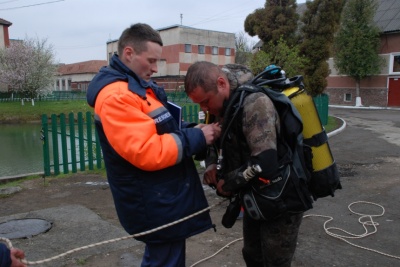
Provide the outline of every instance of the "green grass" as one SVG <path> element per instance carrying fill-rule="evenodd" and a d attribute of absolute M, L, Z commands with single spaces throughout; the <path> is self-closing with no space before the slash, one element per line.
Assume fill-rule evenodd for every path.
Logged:
<path fill-rule="evenodd" d="M 39 175 L 30 175 L 32 176 L 27 176 L 27 177 L 11 181 L 2 183 L 0 183 L 0 189 L 3 188 L 14 187 L 19 186 L 22 182 L 35 179 L 41 178 L 41 176 Z M 0 198 L 7 197 L 10 195 L 0 195 Z"/>
<path fill-rule="evenodd" d="M 340 127 L 341 126 L 341 122 L 340 120 L 335 118 L 336 117 L 328 116 L 328 121 L 327 125 L 324 126 L 325 129 L 327 133 L 328 133 Z"/>
<path fill-rule="evenodd" d="M 106 172 L 106 170 L 104 166 L 104 161 L 103 163 L 103 167 L 99 169 L 95 168 L 96 169 L 92 170 L 79 171 L 76 173 L 69 172 L 68 174 L 60 173 L 59 175 L 55 176 L 53 175 L 47 176 L 44 178 L 40 175 L 32 175 L 19 179 L 8 182 L 0 183 L 0 189 L 3 188 L 9 187 L 18 186 L 25 181 L 36 179 L 42 179 L 43 181 L 44 186 L 47 186 L 49 181 L 52 179 L 60 179 L 67 178 L 73 175 L 80 174 L 92 174 L 99 175 L 105 178 L 107 177 Z M 0 198 L 2 197 L 0 194 Z"/>
<path fill-rule="evenodd" d="M 87 263 L 87 259 L 82 258 L 78 258 L 76 259 L 75 260 L 75 261 L 77 265 L 82 266 L 86 264 Z"/>
<path fill-rule="evenodd" d="M 32 106 L 30 101 L 25 102 L 25 105 L 21 105 L 21 102 L 0 102 L 0 121 L 14 123 L 23 122 L 40 121 L 42 114 L 46 114 L 49 116 L 52 114 L 59 114 L 63 113 L 67 115 L 72 112 L 76 114 L 76 113 L 81 112 L 93 111 L 93 109 L 87 104 L 86 100 L 72 100 L 70 101 L 36 101 L 34 106 Z"/>

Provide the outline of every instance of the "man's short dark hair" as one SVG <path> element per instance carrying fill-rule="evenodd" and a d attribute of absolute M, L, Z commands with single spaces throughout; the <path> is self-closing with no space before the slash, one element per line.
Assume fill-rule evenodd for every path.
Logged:
<path fill-rule="evenodd" d="M 118 44 L 118 54 L 122 56 L 123 50 L 126 46 L 132 46 L 135 51 L 139 53 L 146 51 L 147 47 L 146 44 L 148 41 L 156 43 L 163 47 L 163 43 L 161 38 L 159 32 L 155 30 L 150 26 L 146 24 L 142 23 L 138 23 L 132 25 L 128 28 L 123 31 L 119 39 Z"/>
<path fill-rule="evenodd" d="M 206 92 L 211 91 L 218 91 L 217 84 L 217 79 L 220 74 L 225 75 L 218 66 L 210 62 L 204 61 L 199 61 L 190 66 L 187 72 L 185 79 L 185 93 L 190 94 L 195 88 L 200 87 Z"/>

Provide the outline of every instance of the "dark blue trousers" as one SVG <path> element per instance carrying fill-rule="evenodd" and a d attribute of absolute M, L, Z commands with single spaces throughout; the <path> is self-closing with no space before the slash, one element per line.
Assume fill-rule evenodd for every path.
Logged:
<path fill-rule="evenodd" d="M 180 241 L 172 242 L 168 243 L 154 244 L 146 244 L 145 250 L 142 262 L 141 267 L 185 267 L 185 255 L 186 243 L 185 245 L 186 240 L 182 240 Z"/>

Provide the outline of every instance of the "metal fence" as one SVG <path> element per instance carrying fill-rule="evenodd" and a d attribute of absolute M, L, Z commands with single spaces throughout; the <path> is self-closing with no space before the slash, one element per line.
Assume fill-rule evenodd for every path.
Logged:
<path fill-rule="evenodd" d="M 42 115 L 42 123 L 41 138 L 43 142 L 44 176 L 59 175 L 61 172 L 65 174 L 88 170 L 101 169 L 103 165 L 103 159 L 97 131 L 95 130 L 93 114 L 89 112 L 84 113 L 80 112 L 76 115 L 70 112 L 68 115 L 62 114 L 57 115 L 53 113 L 49 118 L 46 114 Z M 184 104 L 182 107 L 182 120 L 189 122 L 199 122 L 199 109 L 198 105 L 192 104 Z"/>
<path fill-rule="evenodd" d="M 60 168 L 65 175 L 70 172 L 76 173 L 78 169 L 84 172 L 86 169 L 93 170 L 95 165 L 99 170 L 102 166 L 102 157 L 98 138 L 97 134 L 94 130 L 94 124 L 91 112 L 86 112 L 85 119 L 80 111 L 75 119 L 74 113 L 70 113 L 67 120 L 65 114 L 51 115 L 50 120 L 46 114 L 42 115 L 42 134 L 41 138 L 43 142 L 44 176 L 49 176 L 52 172 L 55 176 L 60 174 Z"/>

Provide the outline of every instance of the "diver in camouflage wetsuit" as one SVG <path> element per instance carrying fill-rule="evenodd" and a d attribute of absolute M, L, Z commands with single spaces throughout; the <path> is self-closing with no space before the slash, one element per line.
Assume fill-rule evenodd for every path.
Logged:
<path fill-rule="evenodd" d="M 272 102 L 266 94 L 260 92 L 251 94 L 244 99 L 244 104 L 240 114 L 233 122 L 227 133 L 221 133 L 227 137 L 222 147 L 217 149 L 221 155 L 210 155 L 206 162 L 207 168 L 202 182 L 217 187 L 218 194 L 229 197 L 236 189 L 230 182 L 252 162 L 263 162 L 262 170 L 266 173 L 272 173 L 278 168 L 277 151 L 277 137 L 280 131 L 280 124 L 279 117 Z M 244 245 L 242 253 L 247 266 L 256 267 L 290 266 L 296 247 L 298 233 L 303 214 L 284 216 L 272 221 L 254 220 L 245 211 L 243 221 L 243 229 Z M 189 68 L 185 79 L 185 91 L 194 102 L 199 104 L 202 110 L 215 116 L 223 125 L 222 130 L 226 129 L 223 119 L 232 114 L 224 114 L 234 90 L 243 83 L 253 78 L 250 70 L 243 66 L 235 64 L 226 65 L 221 68 L 210 62 L 196 62 Z M 218 174 L 220 174 L 217 179 L 217 156 L 223 156 L 222 170 Z"/>

